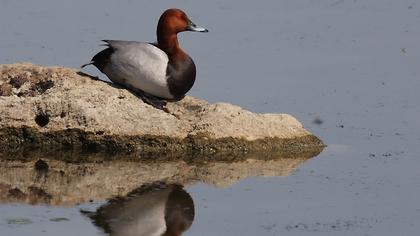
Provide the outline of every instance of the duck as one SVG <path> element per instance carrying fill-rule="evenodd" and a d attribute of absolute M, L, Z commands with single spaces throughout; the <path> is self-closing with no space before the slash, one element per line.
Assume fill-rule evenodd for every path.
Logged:
<path fill-rule="evenodd" d="M 157 41 L 153 43 L 145 42 L 114 40 L 102 40 L 105 44 L 106 48 L 94 55 L 89 63 L 82 65 L 82 68 L 89 65 L 93 65 L 110 79 L 114 83 L 128 89 L 136 94 L 146 103 L 161 110 L 168 111 L 166 107 L 167 102 L 179 101 L 183 99 L 188 91 L 192 88 L 196 78 L 196 67 L 193 60 L 180 46 L 177 34 L 184 31 L 201 32 L 209 32 L 206 28 L 199 26 L 192 22 L 185 12 L 179 9 L 172 8 L 164 11 L 159 19 L 156 32 L 157 36 Z"/>

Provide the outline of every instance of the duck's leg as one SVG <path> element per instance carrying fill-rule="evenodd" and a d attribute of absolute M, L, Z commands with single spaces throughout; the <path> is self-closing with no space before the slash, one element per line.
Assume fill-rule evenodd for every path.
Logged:
<path fill-rule="evenodd" d="M 167 109 L 166 107 L 166 101 L 162 99 L 156 97 L 145 92 L 144 91 L 137 88 L 135 88 L 131 86 L 125 86 L 131 91 L 135 94 L 140 97 L 143 102 L 148 104 L 154 107 L 167 113 L 169 113 L 168 107 Z"/>
<path fill-rule="evenodd" d="M 169 111 L 166 107 L 167 102 L 166 101 L 149 94 L 142 92 L 137 92 L 138 95 L 143 101 L 144 102 L 156 108 L 164 111 L 168 113 L 169 113 Z"/>

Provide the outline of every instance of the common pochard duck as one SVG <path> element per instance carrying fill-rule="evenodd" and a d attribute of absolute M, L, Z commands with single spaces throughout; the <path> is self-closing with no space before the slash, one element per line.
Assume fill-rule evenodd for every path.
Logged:
<path fill-rule="evenodd" d="M 167 9 L 160 17 L 157 27 L 157 42 L 153 43 L 113 40 L 103 40 L 106 44 L 107 48 L 101 51 L 94 56 L 90 62 L 82 66 L 82 68 L 91 64 L 95 66 L 113 82 L 123 86 L 131 90 L 140 96 L 143 101 L 159 109 L 166 110 L 166 101 L 180 101 L 192 87 L 195 81 L 196 73 L 196 68 L 194 62 L 189 55 L 182 50 L 179 45 L 177 34 L 184 31 L 208 32 L 208 30 L 193 23 L 183 11 L 179 9 Z"/>

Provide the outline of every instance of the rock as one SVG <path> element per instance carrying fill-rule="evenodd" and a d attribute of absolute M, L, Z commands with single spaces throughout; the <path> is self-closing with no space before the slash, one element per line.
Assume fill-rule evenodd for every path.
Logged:
<path fill-rule="evenodd" d="M 34 165 L 34 169 L 39 172 L 47 172 L 49 168 L 48 164 L 44 161 L 44 160 L 40 159 L 36 161 Z"/>
<path fill-rule="evenodd" d="M 27 63 L 8 65 L 0 65 L 0 157 L 7 158 L 11 157 L 24 158 L 37 152 L 45 154 L 70 153 L 79 156 L 83 153 L 105 153 L 109 155 L 121 154 L 144 158 L 184 158 L 198 155 L 211 158 L 224 157 L 232 158 L 258 152 L 276 153 L 299 152 L 304 148 L 322 149 L 324 145 L 322 141 L 303 128 L 302 124 L 288 114 L 256 114 L 234 105 L 223 103 L 210 104 L 205 101 L 187 96 L 183 101 L 168 104 L 169 114 L 145 104 L 134 93 L 115 85 L 94 79 L 81 73 L 74 69 L 58 67 L 43 67 Z"/>

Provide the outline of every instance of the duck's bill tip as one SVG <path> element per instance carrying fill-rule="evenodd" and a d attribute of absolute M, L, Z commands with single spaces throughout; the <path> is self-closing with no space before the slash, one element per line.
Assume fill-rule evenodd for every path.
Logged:
<path fill-rule="evenodd" d="M 209 32 L 209 30 L 200 26 L 192 25 L 190 25 L 187 29 L 188 31 L 199 32 Z"/>

